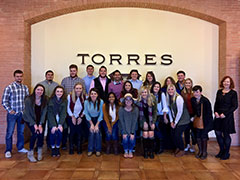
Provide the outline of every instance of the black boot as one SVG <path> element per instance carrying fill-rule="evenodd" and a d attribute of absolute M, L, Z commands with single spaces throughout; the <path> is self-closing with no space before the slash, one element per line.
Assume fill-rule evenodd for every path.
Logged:
<path fill-rule="evenodd" d="M 203 150 L 202 157 L 201 155 L 200 159 L 203 160 L 207 158 L 207 144 L 208 140 L 207 139 L 203 139 L 202 142 L 202 146 Z"/>
<path fill-rule="evenodd" d="M 144 138 L 143 139 L 143 148 L 144 152 L 143 156 L 146 160 L 148 157 L 148 139 Z"/>
<path fill-rule="evenodd" d="M 164 152 L 164 150 L 163 139 L 159 139 L 159 150 L 158 154 L 160 154 Z"/>
<path fill-rule="evenodd" d="M 159 138 L 155 138 L 155 153 L 158 154 L 159 154 L 160 146 L 160 139 Z"/>
<path fill-rule="evenodd" d="M 79 136 L 77 142 L 77 154 L 82 154 L 82 147 L 81 136 Z"/>
<path fill-rule="evenodd" d="M 106 141 L 106 154 L 110 154 L 111 146 L 111 141 L 107 140 Z"/>
<path fill-rule="evenodd" d="M 74 154 L 74 148 L 73 141 L 73 137 L 71 136 L 74 136 L 70 134 L 69 139 L 69 154 L 72 154 L 70 155 Z"/>
<path fill-rule="evenodd" d="M 51 155 L 52 157 L 56 157 L 56 148 L 51 148 L 51 152 L 52 150 Z"/>
<path fill-rule="evenodd" d="M 148 146 L 149 154 L 150 159 L 154 159 L 154 138 L 150 139 L 148 139 L 149 143 L 149 148 Z"/>
<path fill-rule="evenodd" d="M 118 141 L 116 140 L 114 140 L 113 143 L 114 154 L 117 155 L 119 154 L 118 147 Z"/>
<path fill-rule="evenodd" d="M 199 148 L 198 154 L 196 154 L 196 156 L 194 157 L 199 158 L 201 157 L 203 152 L 202 147 L 202 143 L 201 139 L 197 139 L 198 150 Z"/>
<path fill-rule="evenodd" d="M 59 156 L 57 157 L 61 156 L 60 152 L 60 148 L 56 148 L 56 156 Z"/>

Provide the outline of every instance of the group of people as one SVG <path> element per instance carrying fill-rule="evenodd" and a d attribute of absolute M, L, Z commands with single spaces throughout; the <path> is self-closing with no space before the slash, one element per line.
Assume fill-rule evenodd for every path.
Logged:
<path fill-rule="evenodd" d="M 19 152 L 27 153 L 27 156 L 30 162 L 36 162 L 42 160 L 42 150 L 44 139 L 44 131 L 47 130 L 47 144 L 51 149 L 51 156 L 60 156 L 60 147 L 65 150 L 69 138 L 69 154 L 74 154 L 75 146 L 78 154 L 82 154 L 82 148 L 83 136 L 88 140 L 88 150 L 87 155 L 91 157 L 94 152 L 96 156 L 101 156 L 102 148 L 102 136 L 106 145 L 106 154 L 112 153 L 119 154 L 119 145 L 122 144 L 125 158 L 133 158 L 133 154 L 135 150 L 137 138 L 141 139 L 144 158 L 154 158 L 154 154 L 161 154 L 166 149 L 173 149 L 175 157 L 180 157 L 184 155 L 186 151 L 195 152 L 194 146 L 197 144 L 198 148 L 197 158 L 203 159 L 207 159 L 207 152 L 208 132 L 214 129 L 216 135 L 220 150 L 216 157 L 224 160 L 230 157 L 231 138 L 230 134 L 235 133 L 234 116 L 234 112 L 238 106 L 237 92 L 233 90 L 234 86 L 234 82 L 230 76 L 225 76 L 220 83 L 220 88 L 217 93 L 214 108 L 214 119 L 210 101 L 202 93 L 202 87 L 198 85 L 193 86 L 193 81 L 189 78 L 185 78 L 185 71 L 177 71 L 178 82 L 177 82 L 170 76 L 165 79 L 163 86 L 156 79 L 152 71 L 147 72 L 146 77 L 144 82 L 139 79 L 140 75 L 137 70 L 131 70 L 126 81 L 123 81 L 121 72 L 117 70 L 112 73 L 109 79 L 107 75 L 107 69 L 104 65 L 99 68 L 99 77 L 93 76 L 94 68 L 91 64 L 86 67 L 87 75 L 82 79 L 77 75 L 78 71 L 77 65 L 73 64 L 69 66 L 70 76 L 63 79 L 60 85 L 53 81 L 54 75 L 54 71 L 48 70 L 45 74 L 46 79 L 36 85 L 30 95 L 27 86 L 22 84 L 23 74 L 22 70 L 15 70 L 14 75 L 15 81 L 5 88 L 2 99 L 2 104 L 7 112 L 6 146 L 5 157 L 9 159 L 12 155 L 12 136 L 17 122 L 17 148 Z M 25 122 L 31 131 L 29 150 L 24 149 L 24 137 L 23 135 Z M 37 159 L 34 153 L 35 145 L 37 149 Z"/>

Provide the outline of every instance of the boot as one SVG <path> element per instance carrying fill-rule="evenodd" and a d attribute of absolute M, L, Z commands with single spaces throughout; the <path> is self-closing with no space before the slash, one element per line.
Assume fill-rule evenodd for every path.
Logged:
<path fill-rule="evenodd" d="M 106 139 L 106 154 L 110 154 L 111 146 L 111 142 L 109 140 L 107 141 Z"/>
<path fill-rule="evenodd" d="M 73 136 L 74 135 L 70 134 L 69 141 L 69 154 L 72 154 L 70 155 L 74 154 L 74 147 L 73 140 Z"/>
<path fill-rule="evenodd" d="M 222 160 L 226 160 L 230 158 L 230 154 L 229 151 L 225 150 L 220 158 Z"/>
<path fill-rule="evenodd" d="M 60 157 L 58 156 L 62 155 L 60 153 L 60 148 L 56 148 L 56 156 Z"/>
<path fill-rule="evenodd" d="M 51 155 L 52 157 L 56 157 L 56 148 L 55 147 L 50 149 L 52 150 Z"/>
<path fill-rule="evenodd" d="M 159 154 L 160 146 L 160 140 L 161 139 L 157 138 L 155 140 L 155 153 L 158 154 Z"/>
<path fill-rule="evenodd" d="M 144 138 L 143 139 L 143 144 L 144 154 L 143 155 L 146 160 L 148 157 L 148 139 Z"/>
<path fill-rule="evenodd" d="M 207 139 L 203 139 L 202 142 L 202 149 L 203 147 L 202 151 L 203 151 L 201 158 L 200 156 L 200 159 L 203 160 L 207 158 Z"/>
<path fill-rule="evenodd" d="M 39 162 L 40 161 L 42 160 L 42 146 L 41 149 L 39 146 L 38 148 L 38 152 L 37 150 L 38 156 L 37 158 Z"/>
<path fill-rule="evenodd" d="M 196 156 L 194 157 L 199 158 L 202 156 L 203 151 L 202 147 L 202 143 L 201 139 L 197 139 L 197 143 L 199 151 L 198 150 L 198 154 L 196 154 Z"/>
<path fill-rule="evenodd" d="M 164 150 L 163 139 L 159 139 L 159 149 L 158 154 L 160 154 L 164 152 Z"/>
<path fill-rule="evenodd" d="M 119 154 L 118 147 L 118 141 L 116 140 L 113 141 L 114 154 L 117 155 Z"/>
<path fill-rule="evenodd" d="M 154 148 L 154 139 L 152 138 L 153 139 L 148 139 L 149 143 L 148 151 L 149 149 L 149 155 L 150 159 L 154 159 L 154 150 L 153 152 Z"/>
<path fill-rule="evenodd" d="M 81 137 L 78 137 L 77 146 L 77 154 L 82 154 L 82 146 Z"/>
<path fill-rule="evenodd" d="M 28 151 L 27 156 L 30 162 L 37 162 L 37 160 L 35 159 L 33 150 L 29 150 L 31 151 Z"/>

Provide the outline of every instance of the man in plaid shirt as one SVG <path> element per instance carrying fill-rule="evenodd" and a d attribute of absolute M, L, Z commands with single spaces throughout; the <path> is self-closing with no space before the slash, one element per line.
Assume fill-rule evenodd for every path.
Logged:
<path fill-rule="evenodd" d="M 27 95 L 29 95 L 29 91 L 27 86 L 22 84 L 23 77 L 23 73 L 21 70 L 17 70 L 15 71 L 14 72 L 14 77 L 15 81 L 6 87 L 3 94 L 2 99 L 2 104 L 5 109 L 6 109 L 7 113 L 7 120 L 6 141 L 6 146 L 5 157 L 7 158 L 11 158 L 12 144 L 12 136 L 14 132 L 16 122 L 17 124 L 17 146 L 18 152 L 26 153 L 28 152 L 24 147 L 24 124 L 22 121 L 22 114 L 24 107 L 24 100 Z"/>

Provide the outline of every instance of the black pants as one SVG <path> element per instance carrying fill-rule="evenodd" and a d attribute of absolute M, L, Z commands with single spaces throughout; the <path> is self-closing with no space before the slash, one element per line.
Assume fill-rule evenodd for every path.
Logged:
<path fill-rule="evenodd" d="M 81 124 L 77 125 L 78 124 L 74 125 L 72 122 L 72 120 L 70 120 L 71 118 L 69 120 L 70 133 L 69 136 L 69 142 L 70 146 L 74 146 L 72 145 L 75 144 L 76 140 L 77 142 L 77 146 L 79 143 L 79 146 L 81 142 L 82 126 L 82 121 Z M 72 148 L 74 147 L 70 147 Z"/>
<path fill-rule="evenodd" d="M 185 142 L 186 144 L 190 144 L 190 135 L 192 140 L 192 145 L 195 145 L 196 143 L 196 130 L 193 126 L 193 122 L 190 122 L 190 123 L 184 132 L 184 136 Z"/>
<path fill-rule="evenodd" d="M 171 132 L 174 143 L 176 147 L 177 149 L 178 147 L 178 149 L 183 151 L 184 150 L 184 146 L 183 137 L 182 138 L 183 133 L 186 129 L 188 127 L 188 123 L 187 125 L 182 125 L 178 126 L 178 124 L 174 129 L 173 128 Z"/>
<path fill-rule="evenodd" d="M 229 153 L 230 148 L 231 144 L 231 138 L 230 134 L 226 133 L 227 132 L 215 131 L 216 137 L 217 137 L 217 141 L 219 145 L 220 149 L 220 151 L 226 151 L 224 152 Z"/>

